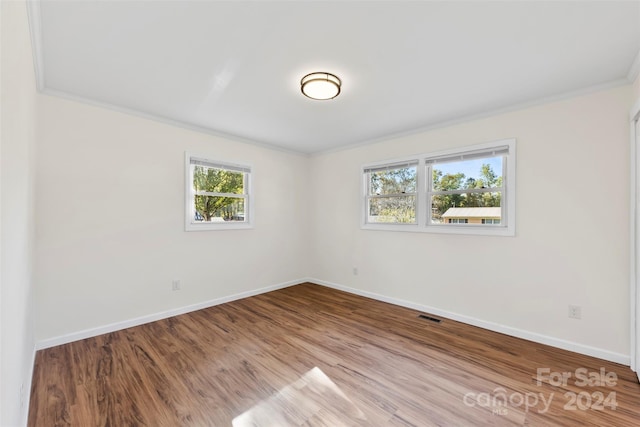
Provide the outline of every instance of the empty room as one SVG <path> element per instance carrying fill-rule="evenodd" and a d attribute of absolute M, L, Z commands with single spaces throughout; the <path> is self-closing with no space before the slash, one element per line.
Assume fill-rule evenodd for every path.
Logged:
<path fill-rule="evenodd" d="M 104 426 L 272 426 L 640 426 L 640 67 L 640 1 L 257 1 L 1 0 L 0 5 L 0 421 L 1 427 Z"/>

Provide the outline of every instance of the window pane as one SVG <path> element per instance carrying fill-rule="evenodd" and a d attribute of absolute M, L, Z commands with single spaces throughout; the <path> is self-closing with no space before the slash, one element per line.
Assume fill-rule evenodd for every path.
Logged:
<path fill-rule="evenodd" d="M 434 195 L 431 198 L 431 222 L 436 224 L 453 223 L 482 224 L 483 220 L 497 220 L 499 225 L 501 218 L 501 210 L 502 192 L 471 192 L 469 193 L 458 194 Z"/>
<path fill-rule="evenodd" d="M 227 221 L 236 222 L 246 222 L 245 211 L 245 200 L 241 198 L 197 195 L 195 196 L 195 209 L 193 222 L 223 222 Z"/>
<path fill-rule="evenodd" d="M 220 169 L 198 165 L 195 165 L 193 175 L 193 186 L 196 191 L 202 191 L 220 193 L 244 194 L 244 173 L 242 172 Z"/>
<path fill-rule="evenodd" d="M 369 173 L 369 195 L 380 195 L 393 194 L 412 193 L 416 192 L 416 182 L 417 166 L 400 168 L 373 172 Z"/>
<path fill-rule="evenodd" d="M 482 222 L 483 224 L 494 225 L 499 225 L 501 221 L 500 219 L 484 219 L 483 217 Z"/>
<path fill-rule="evenodd" d="M 476 188 L 491 188 L 502 187 L 503 156 L 476 159 L 434 164 L 432 173 L 431 188 L 436 191 L 458 190 Z"/>
<path fill-rule="evenodd" d="M 369 200 L 368 219 L 368 223 L 405 223 L 407 224 L 416 223 L 416 196 L 399 196 L 397 197 L 387 197 L 373 198 Z"/>

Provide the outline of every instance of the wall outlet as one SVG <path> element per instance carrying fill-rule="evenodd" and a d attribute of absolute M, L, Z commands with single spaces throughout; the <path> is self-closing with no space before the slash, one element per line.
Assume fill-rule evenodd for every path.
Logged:
<path fill-rule="evenodd" d="M 177 291 L 181 289 L 181 281 L 179 280 L 173 280 L 172 283 L 172 291 Z"/>
<path fill-rule="evenodd" d="M 24 390 L 24 383 L 22 383 L 20 387 L 20 407 L 23 408 L 24 406 L 25 397 Z"/>
<path fill-rule="evenodd" d="M 357 267 L 353 267 L 353 275 L 358 275 L 358 269 Z"/>
<path fill-rule="evenodd" d="M 581 319 L 581 306 L 572 305 L 568 305 L 568 317 L 570 318 L 577 319 Z"/>

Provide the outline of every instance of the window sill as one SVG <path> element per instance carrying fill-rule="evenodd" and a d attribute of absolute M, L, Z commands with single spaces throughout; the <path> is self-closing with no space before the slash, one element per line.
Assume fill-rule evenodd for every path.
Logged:
<path fill-rule="evenodd" d="M 188 223 L 185 227 L 185 231 L 202 231 L 225 230 L 254 229 L 253 225 L 250 223 Z"/>
<path fill-rule="evenodd" d="M 441 225 L 421 226 L 413 224 L 401 225 L 403 224 L 362 224 L 361 229 L 365 230 L 388 231 L 414 232 L 419 233 L 449 234 L 466 235 L 501 236 L 511 237 L 515 236 L 515 231 L 514 227 L 500 227 L 481 225 Z"/>

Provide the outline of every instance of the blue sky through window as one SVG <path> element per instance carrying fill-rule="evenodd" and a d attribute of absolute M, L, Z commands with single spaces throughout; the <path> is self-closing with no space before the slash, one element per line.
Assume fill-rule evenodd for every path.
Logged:
<path fill-rule="evenodd" d="M 461 173 L 465 174 L 465 180 L 471 177 L 477 180 L 477 179 L 481 178 L 481 168 L 483 164 L 489 164 L 496 175 L 498 177 L 502 176 L 502 156 L 495 157 L 492 157 L 444 163 L 438 163 L 433 166 L 434 169 L 442 171 L 443 175 Z"/>

